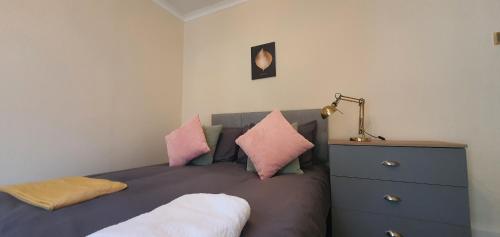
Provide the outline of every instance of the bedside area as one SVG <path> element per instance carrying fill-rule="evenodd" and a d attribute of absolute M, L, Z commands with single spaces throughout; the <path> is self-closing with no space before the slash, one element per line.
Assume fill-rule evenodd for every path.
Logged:
<path fill-rule="evenodd" d="M 390 141 L 354 142 L 343 140 L 329 140 L 329 149 L 331 178 L 333 237 L 361 237 L 378 236 L 401 237 L 447 237 L 471 237 L 469 211 L 466 151 L 466 145 L 445 142 L 421 141 Z"/>

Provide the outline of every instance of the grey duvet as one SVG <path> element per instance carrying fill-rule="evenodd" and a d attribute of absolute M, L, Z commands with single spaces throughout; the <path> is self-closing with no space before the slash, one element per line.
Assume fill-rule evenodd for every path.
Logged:
<path fill-rule="evenodd" d="M 325 236 L 327 217 L 330 205 L 329 177 L 327 169 L 322 166 L 314 166 L 304 170 L 305 175 L 281 175 L 262 181 L 253 173 L 246 172 L 243 166 L 235 163 L 222 162 L 207 166 L 192 166 L 173 168 L 163 165 L 152 166 L 92 176 L 128 183 L 128 189 L 117 193 L 51 212 L 28 205 L 4 193 L 0 193 L 0 236 L 4 237 L 17 236 L 21 237 L 30 236 L 85 236 L 105 227 L 119 223 L 146 212 L 148 212 L 185 194 L 196 193 L 223 193 L 240 197 L 246 199 L 251 207 L 251 216 L 242 232 L 242 236 L 263 237 L 280 237 Z"/>

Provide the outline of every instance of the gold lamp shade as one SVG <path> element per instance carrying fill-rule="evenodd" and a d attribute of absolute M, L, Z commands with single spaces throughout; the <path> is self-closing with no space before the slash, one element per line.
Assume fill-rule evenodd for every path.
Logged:
<path fill-rule="evenodd" d="M 331 115 L 337 111 L 338 111 L 335 105 L 331 104 L 333 105 L 330 105 L 326 106 L 321 109 L 321 117 L 324 119 L 328 118 Z"/>

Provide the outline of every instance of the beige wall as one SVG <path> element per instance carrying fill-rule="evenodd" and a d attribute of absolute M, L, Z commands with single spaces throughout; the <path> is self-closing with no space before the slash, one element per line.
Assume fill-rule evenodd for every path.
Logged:
<path fill-rule="evenodd" d="M 71 175 L 82 175 L 165 162 L 163 134 L 180 124 L 181 106 L 183 23 L 150 1 L 126 0 L 0 0 L 0 184 Z"/>
<path fill-rule="evenodd" d="M 367 125 L 370 131 L 394 139 L 436 139 L 468 143 L 471 211 L 475 236 L 500 236 L 500 145 L 500 105 L 500 47 L 493 47 L 493 32 L 500 30 L 500 0 L 428 0 L 412 1 L 390 0 L 319 0 L 315 1 L 293 0 L 252 0 L 233 8 L 186 23 L 184 45 L 183 121 L 198 112 L 207 123 L 211 113 L 269 110 L 274 108 L 287 109 L 318 108 L 331 101 L 334 92 L 341 92 L 347 95 L 365 97 L 367 101 Z M 277 78 L 251 81 L 250 66 L 250 47 L 272 41 L 277 42 Z M 331 120 L 331 137 L 345 138 L 356 132 L 356 106 L 347 103 L 340 105 L 345 113 Z"/>
<path fill-rule="evenodd" d="M 468 143 L 472 222 L 476 236 L 500 236 L 500 163 L 497 158 L 499 153 L 500 126 L 497 122 L 500 116 L 500 47 L 492 47 L 492 32 L 500 30 L 500 0 L 433 0 L 411 1 L 389 0 L 318 0 L 313 2 L 301 0 L 252 0 L 233 8 L 186 23 L 183 42 L 183 24 L 150 1 L 124 0 L 94 0 L 78 1 L 56 0 L 36 1 L 32 0 L 0 1 L 0 184 L 69 175 L 88 174 L 164 162 L 163 134 L 179 125 L 182 103 L 182 120 L 198 112 L 207 123 L 211 113 L 313 108 L 318 108 L 330 101 L 334 92 L 367 98 L 367 126 L 373 132 L 394 139 L 438 139 Z M 249 55 L 251 46 L 277 41 L 278 78 L 251 81 Z M 331 136 L 344 138 L 356 132 L 355 105 L 341 104 L 345 114 L 331 120 Z"/>

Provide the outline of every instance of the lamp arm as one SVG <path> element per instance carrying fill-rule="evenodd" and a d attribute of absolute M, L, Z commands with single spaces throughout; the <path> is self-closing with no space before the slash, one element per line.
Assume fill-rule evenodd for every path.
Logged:
<path fill-rule="evenodd" d="M 358 134 L 363 137 L 365 136 L 364 120 L 365 112 L 365 100 L 362 98 L 357 98 L 341 95 L 343 94 L 337 93 L 335 96 L 336 100 L 332 103 L 337 106 L 340 101 L 346 101 L 356 103 L 359 105 L 359 113 L 358 130 Z"/>
<path fill-rule="evenodd" d="M 345 101 L 352 102 L 360 104 L 365 100 L 362 98 L 357 98 L 341 95 L 343 94 L 338 93 L 334 96 L 336 97 L 336 101 L 333 103 L 337 104 L 341 100 Z"/>
<path fill-rule="evenodd" d="M 365 109 L 365 103 L 364 99 L 361 99 L 359 103 L 359 119 L 358 134 L 364 137 L 365 135 L 364 121 Z"/>

